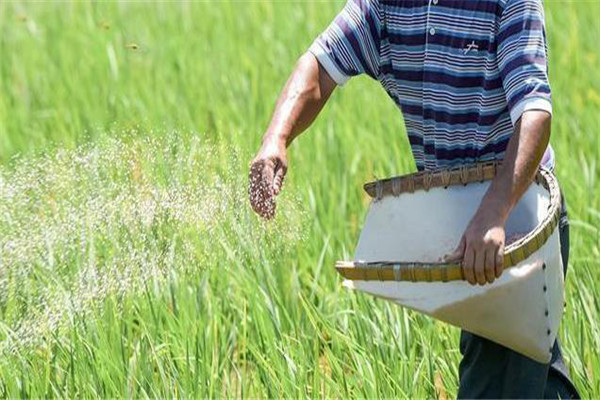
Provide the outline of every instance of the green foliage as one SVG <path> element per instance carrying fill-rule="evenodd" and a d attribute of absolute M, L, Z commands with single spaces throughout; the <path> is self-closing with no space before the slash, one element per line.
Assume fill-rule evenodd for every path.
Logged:
<path fill-rule="evenodd" d="M 275 222 L 264 224 L 252 214 L 245 198 L 247 164 L 257 148 L 279 91 L 297 59 L 340 8 L 343 2 L 94 2 L 0 3 L 0 362 L 0 396 L 12 398 L 274 397 L 383 398 L 455 396 L 458 360 L 458 330 L 385 302 L 345 291 L 332 267 L 335 260 L 350 256 L 368 203 L 360 184 L 370 179 L 410 172 L 414 168 L 400 114 L 377 83 L 361 77 L 336 92 L 314 126 L 290 148 L 290 170 Z M 600 397 L 599 316 L 600 198 L 599 194 L 600 63 L 600 8 L 594 2 L 546 2 L 554 108 L 552 143 L 558 155 L 557 173 L 566 197 L 572 222 L 567 311 L 562 326 L 563 348 L 573 376 L 584 397 Z"/>

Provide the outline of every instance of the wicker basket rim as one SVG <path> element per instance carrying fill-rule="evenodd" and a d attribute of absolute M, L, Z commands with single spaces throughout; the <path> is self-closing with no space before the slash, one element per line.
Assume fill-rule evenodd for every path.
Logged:
<path fill-rule="evenodd" d="M 370 182 L 364 185 L 365 191 L 377 201 L 386 196 L 398 196 L 403 193 L 407 193 L 439 187 L 446 187 L 456 185 L 462 185 L 494 179 L 499 169 L 500 163 L 495 162 L 477 164 L 450 169 L 427 172 L 421 172 Z M 417 261 L 407 262 L 399 262 L 391 260 L 371 262 L 337 261 L 336 268 L 346 279 L 355 280 L 386 280 L 424 282 L 464 280 L 461 263 L 426 263 Z M 540 168 L 535 175 L 534 183 L 542 185 L 549 192 L 550 200 L 548 212 L 541 222 L 532 230 L 505 248 L 504 257 L 504 268 L 509 268 L 518 264 L 540 249 L 546 242 L 559 224 L 561 196 L 557 181 L 553 174 L 544 168 Z"/>

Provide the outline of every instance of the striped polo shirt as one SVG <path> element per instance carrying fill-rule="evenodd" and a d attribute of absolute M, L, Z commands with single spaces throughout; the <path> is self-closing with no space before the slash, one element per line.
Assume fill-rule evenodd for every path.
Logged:
<path fill-rule="evenodd" d="M 310 50 L 337 84 L 342 86 L 349 78 L 363 73 L 378 81 L 402 111 L 410 144 L 418 170 L 431 170 L 469 163 L 502 159 L 516 122 L 526 110 L 542 110 L 552 113 L 551 93 L 547 72 L 547 51 L 542 0 L 350 0 L 330 25 L 311 45 Z M 554 154 L 549 146 L 542 163 L 551 169 L 554 165 Z"/>

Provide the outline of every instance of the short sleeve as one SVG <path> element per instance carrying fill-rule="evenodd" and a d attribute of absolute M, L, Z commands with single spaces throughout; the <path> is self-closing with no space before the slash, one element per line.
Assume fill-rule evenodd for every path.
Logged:
<path fill-rule="evenodd" d="M 381 21 L 381 16 L 379 11 L 378 0 L 349 0 L 344 8 L 322 34 L 314 41 L 309 50 L 339 86 L 346 83 L 350 77 L 365 73 L 375 79 L 379 74 L 379 57 Z"/>
<path fill-rule="evenodd" d="M 542 0 L 508 0 L 501 17 L 497 36 L 499 69 L 506 95 L 512 123 L 516 124 L 524 112 L 530 110 L 542 110 L 552 114 L 551 91 L 548 78 L 547 65 L 547 48 L 545 32 L 544 15 Z"/>

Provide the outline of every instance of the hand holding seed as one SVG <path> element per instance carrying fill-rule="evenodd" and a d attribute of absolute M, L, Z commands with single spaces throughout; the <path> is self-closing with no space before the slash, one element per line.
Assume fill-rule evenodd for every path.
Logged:
<path fill-rule="evenodd" d="M 254 211 L 262 217 L 266 219 L 272 219 L 275 214 L 276 204 L 275 197 L 280 193 L 287 169 L 287 152 L 284 144 L 270 141 L 265 141 L 261 149 L 258 154 L 251 163 L 249 175 L 249 197 L 251 205 Z"/>

